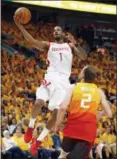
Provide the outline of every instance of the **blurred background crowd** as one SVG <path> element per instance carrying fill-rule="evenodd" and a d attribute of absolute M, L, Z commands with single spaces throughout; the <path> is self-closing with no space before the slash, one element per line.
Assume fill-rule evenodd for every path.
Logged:
<path fill-rule="evenodd" d="M 16 26 L 13 21 L 10 21 L 3 16 L 1 21 L 2 27 L 2 32 L 1 69 L 1 81 L 2 79 L 1 88 L 1 106 L 1 116 L 2 148 L 2 153 L 3 157 L 9 159 L 18 158 L 31 158 L 29 151 L 31 143 L 28 144 L 24 142 L 23 136 L 27 126 L 23 124 L 23 120 L 30 118 L 30 113 L 35 101 L 35 93 L 37 88 L 41 83 L 47 68 L 46 52 L 42 52 L 34 48 L 26 43 L 21 33 Z M 111 159 L 116 158 L 116 136 L 117 132 L 116 121 L 116 66 L 116 50 L 117 44 L 115 39 L 113 38 L 104 39 L 101 33 L 95 40 L 94 37 L 94 32 L 95 26 L 91 24 L 89 25 L 82 25 L 78 28 L 74 28 L 75 32 L 71 31 L 72 30 L 71 26 L 65 24 L 64 29 L 75 37 L 78 43 L 87 51 L 88 57 L 85 61 L 79 59 L 78 57 L 74 56 L 72 68 L 72 73 L 70 79 L 71 83 L 74 83 L 78 81 L 78 76 L 82 68 L 88 64 L 94 65 L 98 71 L 96 83 L 100 87 L 105 91 L 106 95 L 111 107 L 113 115 L 111 119 L 107 118 L 105 114 L 100 119 L 98 116 L 97 131 L 97 137 L 90 153 L 90 158 L 101 159 Z M 67 119 L 67 112 L 66 114 L 64 122 L 61 126 L 60 130 L 57 134 L 51 133 L 47 136 L 39 149 L 38 158 L 41 159 L 57 159 L 59 155 L 63 136 L 62 129 Z M 33 22 L 29 24 L 25 25 L 25 27 L 30 34 L 36 39 L 41 40 L 53 41 L 53 28 L 58 24 L 53 19 L 49 21 L 43 20 L 43 16 L 36 24 Z M 39 113 L 37 117 L 35 130 L 33 135 L 35 139 L 43 128 L 50 116 L 50 112 L 48 111 L 47 107 L 43 107 Z M 103 113 L 100 104 L 99 109 L 99 114 Z M 14 157 L 10 150 L 13 149 Z M 3 7 L 9 7 L 4 4 Z"/>

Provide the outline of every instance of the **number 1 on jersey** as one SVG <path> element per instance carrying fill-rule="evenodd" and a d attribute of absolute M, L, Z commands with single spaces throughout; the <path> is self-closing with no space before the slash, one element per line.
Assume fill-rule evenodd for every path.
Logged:
<path fill-rule="evenodd" d="M 58 53 L 60 54 L 60 61 L 62 61 L 62 53 Z"/>

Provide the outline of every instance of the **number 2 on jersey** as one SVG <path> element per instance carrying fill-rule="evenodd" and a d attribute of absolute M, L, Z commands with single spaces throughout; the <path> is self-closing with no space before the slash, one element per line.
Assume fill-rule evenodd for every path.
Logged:
<path fill-rule="evenodd" d="M 62 61 L 62 53 L 59 53 L 60 57 L 60 61 Z"/>
<path fill-rule="evenodd" d="M 81 101 L 81 108 L 89 108 L 90 106 L 85 104 L 87 103 L 85 102 L 91 102 L 92 98 L 91 94 L 84 93 L 83 95 L 83 99 Z"/>

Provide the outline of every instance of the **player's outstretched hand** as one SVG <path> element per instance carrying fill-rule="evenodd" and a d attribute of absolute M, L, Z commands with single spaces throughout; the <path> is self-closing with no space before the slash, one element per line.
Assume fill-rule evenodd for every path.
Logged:
<path fill-rule="evenodd" d="M 14 21 L 17 26 L 21 26 L 20 19 L 20 17 L 16 16 L 15 14 L 14 17 L 13 15 Z"/>

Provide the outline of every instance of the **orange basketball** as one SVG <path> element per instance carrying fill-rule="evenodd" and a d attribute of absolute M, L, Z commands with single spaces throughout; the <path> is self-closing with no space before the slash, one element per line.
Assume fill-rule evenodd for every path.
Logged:
<path fill-rule="evenodd" d="M 15 12 L 15 16 L 19 17 L 21 25 L 22 24 L 27 24 L 31 19 L 31 14 L 30 10 L 24 7 L 20 7 L 22 8 L 18 8 Z"/>

